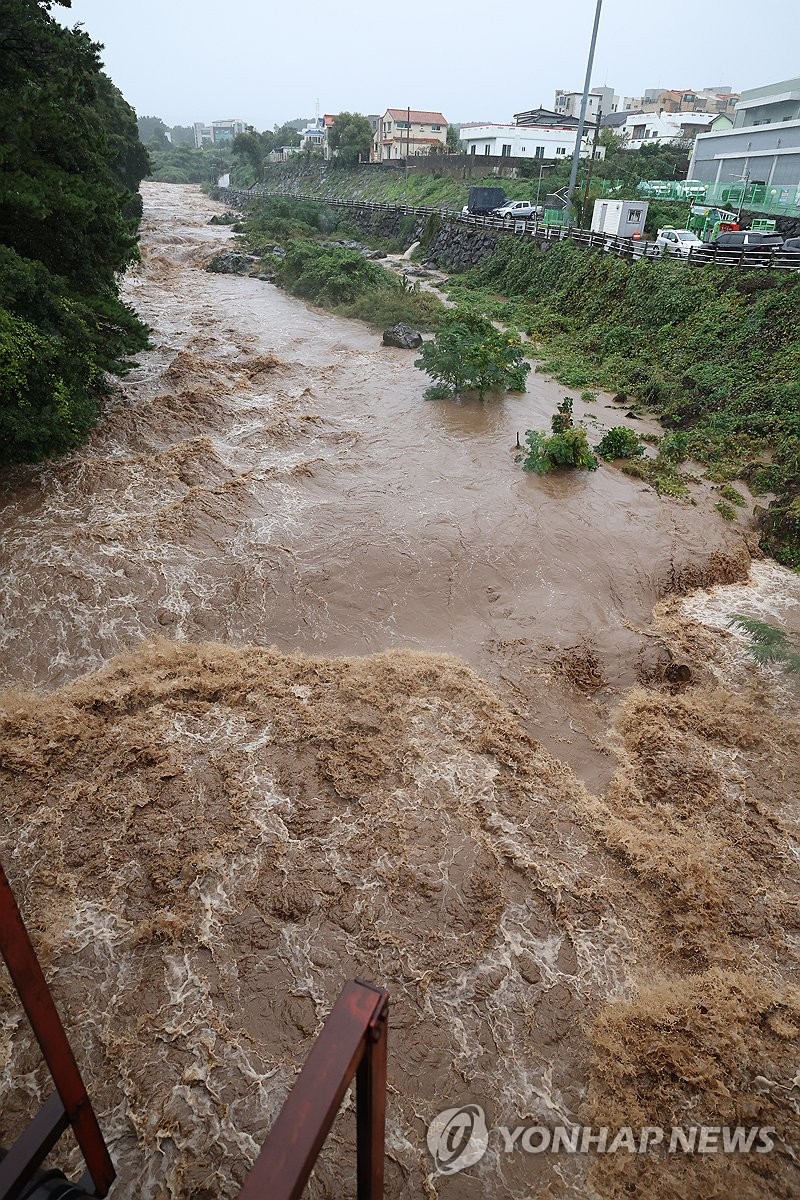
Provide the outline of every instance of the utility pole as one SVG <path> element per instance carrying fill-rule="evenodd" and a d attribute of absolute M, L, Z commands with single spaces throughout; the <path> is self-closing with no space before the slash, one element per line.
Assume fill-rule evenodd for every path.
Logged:
<path fill-rule="evenodd" d="M 539 173 L 535 205 L 538 209 L 539 203 L 540 195 L 544 166 L 545 165 L 541 163 Z"/>
<path fill-rule="evenodd" d="M 410 107 L 408 107 L 407 112 L 407 149 L 406 160 L 407 164 L 410 157 L 410 134 L 411 130 L 410 115 Z"/>
<path fill-rule="evenodd" d="M 586 208 L 598 143 L 599 141 L 600 127 L 602 116 L 602 108 L 600 107 L 598 111 L 591 156 L 586 177 L 581 204 L 581 224 L 584 225 L 586 220 Z"/>
<path fill-rule="evenodd" d="M 573 195 L 575 188 L 583 134 L 585 126 L 586 114 L 597 35 L 602 4 L 602 0 L 597 0 L 594 22 L 589 53 L 575 146 L 572 159 L 570 178 L 567 191 L 567 207 L 572 209 Z"/>
<path fill-rule="evenodd" d="M 737 225 L 740 224 L 741 215 L 744 204 L 747 186 L 750 178 L 750 168 L 748 166 L 743 175 L 740 177 L 743 183 L 743 188 L 737 212 Z"/>

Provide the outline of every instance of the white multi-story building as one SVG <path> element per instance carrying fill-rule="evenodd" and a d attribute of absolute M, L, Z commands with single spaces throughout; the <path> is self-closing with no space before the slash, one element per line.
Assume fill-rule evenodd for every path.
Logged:
<path fill-rule="evenodd" d="M 599 114 L 608 116 L 619 111 L 620 99 L 615 93 L 613 88 L 604 86 L 592 88 L 587 99 L 586 122 L 596 123 Z M 554 107 L 557 112 L 565 116 L 569 116 L 579 119 L 583 92 L 569 92 L 558 88 L 555 93 L 555 100 Z"/>
<path fill-rule="evenodd" d="M 579 119 L 583 96 L 583 92 L 568 92 L 560 89 L 555 92 L 554 109 L 558 114 Z M 601 97 L 597 90 L 587 96 L 587 107 L 585 117 L 587 123 L 595 124 L 601 107 Z"/>
<path fill-rule="evenodd" d="M 709 131 L 716 114 L 687 112 L 663 113 L 638 112 L 628 116 L 624 123 L 616 126 L 614 131 L 624 138 L 624 149 L 638 150 L 647 145 L 668 144 L 693 141 L 701 133 Z"/>
<path fill-rule="evenodd" d="M 193 127 L 196 148 L 201 148 L 206 145 L 232 142 L 235 136 L 245 132 L 247 127 L 244 121 L 237 119 L 215 120 L 209 125 L 202 122 L 195 122 Z"/>
<path fill-rule="evenodd" d="M 462 152 L 473 155 L 528 158 L 557 161 L 573 156 L 577 132 L 577 125 L 513 125 L 485 123 L 461 126 L 460 137 Z M 581 158 L 591 157 L 594 130 L 583 136 L 581 150 Z M 602 159 L 605 155 L 604 147 L 598 147 L 596 156 Z"/>

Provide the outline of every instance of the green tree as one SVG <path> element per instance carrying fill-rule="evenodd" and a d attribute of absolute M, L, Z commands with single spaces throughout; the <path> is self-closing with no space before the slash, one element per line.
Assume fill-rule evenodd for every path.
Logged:
<path fill-rule="evenodd" d="M 299 133 L 292 122 L 287 122 L 282 125 L 274 127 L 274 148 L 287 147 L 295 147 L 300 145 L 301 138 Z"/>
<path fill-rule="evenodd" d="M 539 430 L 527 430 L 525 435 L 526 445 L 526 454 L 517 456 L 516 461 L 522 463 L 523 469 L 544 475 L 554 469 L 565 468 L 596 470 L 599 462 L 590 449 L 585 428 L 574 425 L 573 412 L 573 401 L 567 396 L 559 405 L 551 420 L 551 436 Z"/>
<path fill-rule="evenodd" d="M 487 392 L 523 391 L 530 364 L 524 361 L 524 352 L 518 335 L 497 330 L 489 320 L 468 309 L 455 309 L 433 341 L 423 343 L 417 365 L 434 380 L 434 385 L 426 394 L 426 398 L 437 399 L 475 389 L 482 401 Z"/>
<path fill-rule="evenodd" d="M 794 673 L 800 673 L 800 635 L 791 633 L 758 619 L 735 613 L 731 620 L 732 625 L 750 636 L 750 653 L 762 664 L 774 663 Z"/>
<path fill-rule="evenodd" d="M 596 453 L 601 457 L 609 460 L 634 458 L 644 455 L 644 447 L 640 442 L 637 434 L 632 428 L 615 426 L 609 429 L 596 447 Z"/>
<path fill-rule="evenodd" d="M 165 147 L 169 145 L 167 136 L 168 128 L 161 118 L 154 116 L 143 116 L 137 117 L 138 137 L 144 145 L 152 144 L 159 147 Z"/>
<path fill-rule="evenodd" d="M 256 182 L 263 180 L 265 159 L 268 152 L 263 136 L 250 127 L 244 133 L 236 135 L 233 141 L 232 148 L 235 157 L 247 163 Z"/>
<path fill-rule="evenodd" d="M 170 132 L 170 138 L 172 146 L 185 146 L 194 147 L 195 143 L 194 136 L 194 128 L 189 126 L 174 125 Z"/>
<path fill-rule="evenodd" d="M 452 124 L 448 124 L 446 138 L 446 147 L 448 153 L 459 153 L 461 150 L 461 146 L 459 134 L 459 127 Z"/>
<path fill-rule="evenodd" d="M 38 458 L 77 445 L 96 418 L 105 371 L 124 371 L 127 355 L 147 344 L 146 329 L 118 298 L 117 277 L 137 255 L 138 185 L 148 167 L 147 153 L 139 140 L 135 114 L 100 68 L 98 48 L 80 28 L 64 29 L 49 16 L 52 0 L 4 0 L 4 18 L 14 37 L 0 37 L 0 117 L 4 130 L 0 162 L 0 461 Z"/>
<path fill-rule="evenodd" d="M 373 131 L 371 123 L 367 117 L 357 113 L 343 112 L 336 117 L 328 135 L 329 145 L 335 156 L 342 164 L 351 165 L 369 157 L 373 141 Z"/>

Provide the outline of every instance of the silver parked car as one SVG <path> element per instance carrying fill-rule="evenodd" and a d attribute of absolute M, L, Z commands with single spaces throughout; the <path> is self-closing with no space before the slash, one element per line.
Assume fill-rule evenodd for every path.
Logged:
<path fill-rule="evenodd" d="M 494 209 L 492 215 L 510 221 L 531 219 L 543 214 L 543 207 L 534 205 L 531 201 L 519 200 L 517 201 L 509 201 L 501 207 Z"/>
<path fill-rule="evenodd" d="M 702 241 L 692 231 L 685 229 L 664 228 L 657 231 L 656 246 L 660 248 L 663 253 L 683 257 L 688 257 L 693 247 L 698 248 L 703 246 Z"/>

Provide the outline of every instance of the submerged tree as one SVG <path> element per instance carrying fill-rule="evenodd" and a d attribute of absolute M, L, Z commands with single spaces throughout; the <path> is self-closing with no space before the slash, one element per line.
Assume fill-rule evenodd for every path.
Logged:
<path fill-rule="evenodd" d="M 516 461 L 522 463 L 524 469 L 543 475 L 557 468 L 572 468 L 592 471 L 598 468 L 598 462 L 589 445 L 586 431 L 582 426 L 573 424 L 573 401 L 567 396 L 559 405 L 551 420 L 551 436 L 539 430 L 527 430 L 525 436 L 527 454 L 518 456 Z"/>
<path fill-rule="evenodd" d="M 48 13 L 54 0 L 4 0 L 4 22 L 10 36 L 0 37 L 0 121 L 4 130 L 0 177 L 0 461 L 33 460 L 78 445 L 96 418 L 104 372 L 124 370 L 126 356 L 147 344 L 146 329 L 118 297 L 117 277 L 137 255 L 137 225 L 141 211 L 137 188 L 148 167 L 147 153 L 139 138 L 134 112 L 100 68 L 99 48 L 81 29 L 64 29 Z"/>
<path fill-rule="evenodd" d="M 524 361 L 524 352 L 518 334 L 499 331 L 484 317 L 468 309 L 455 309 L 448 317 L 442 329 L 432 341 L 423 343 L 420 358 L 414 362 L 434 380 L 434 385 L 425 392 L 426 399 L 441 399 L 474 390 L 482 401 L 486 393 L 524 391 L 526 374 L 530 371 L 530 364 Z"/>

